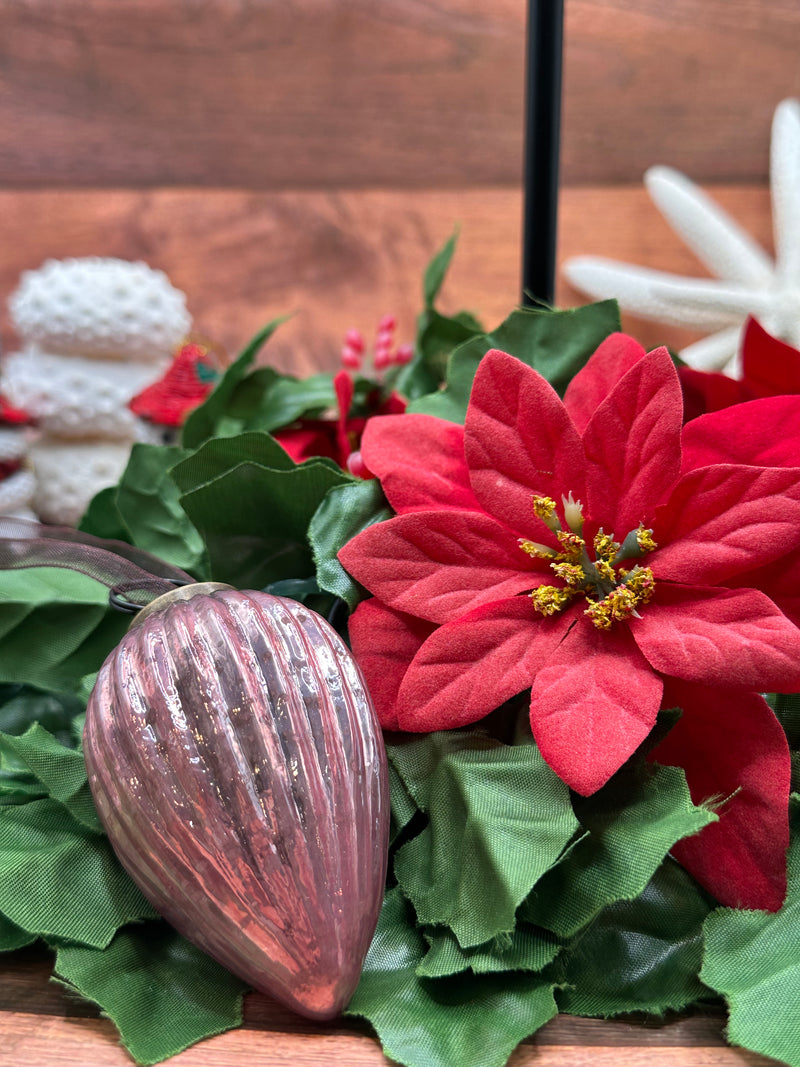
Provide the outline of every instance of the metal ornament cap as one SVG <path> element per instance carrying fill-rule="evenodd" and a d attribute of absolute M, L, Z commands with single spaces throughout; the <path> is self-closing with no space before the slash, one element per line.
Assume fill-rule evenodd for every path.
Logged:
<path fill-rule="evenodd" d="M 101 818 L 120 861 L 156 909 L 186 937 L 246 981 L 309 1018 L 328 1019 L 337 1016 L 353 994 L 377 922 L 386 874 L 389 808 L 387 764 L 381 733 L 362 675 L 343 641 L 320 616 L 294 601 L 262 593 L 188 586 L 164 596 L 138 619 L 102 667 L 88 705 L 84 743 L 90 786 Z"/>

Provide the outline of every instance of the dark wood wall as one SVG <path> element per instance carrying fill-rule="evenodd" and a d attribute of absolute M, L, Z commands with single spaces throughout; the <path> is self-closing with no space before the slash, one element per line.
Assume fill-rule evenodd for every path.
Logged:
<path fill-rule="evenodd" d="M 273 343 L 274 358 L 284 367 L 332 366 L 342 332 L 352 324 L 368 331 L 384 311 L 395 311 L 407 336 L 411 331 L 423 266 L 431 253 L 460 222 L 460 247 L 446 295 L 451 305 L 469 306 L 492 324 L 518 299 L 521 146 L 525 0 L 10 0 L 0 0 L 0 299 L 5 301 L 20 271 L 52 256 L 103 254 L 143 259 L 166 270 L 185 292 L 199 328 L 234 349 L 273 313 L 299 311 Z M 800 5 L 794 0 L 567 0 L 560 255 L 600 252 L 672 269 L 701 272 L 649 203 L 639 184 L 642 171 L 653 162 L 669 163 L 705 183 L 768 244 L 770 206 L 765 192 L 770 116 L 780 98 L 800 94 Z M 631 322 L 646 342 L 661 340 L 666 330 Z M 6 344 L 13 342 L 5 318 L 0 323 Z M 562 303 L 579 297 L 561 286 Z"/>

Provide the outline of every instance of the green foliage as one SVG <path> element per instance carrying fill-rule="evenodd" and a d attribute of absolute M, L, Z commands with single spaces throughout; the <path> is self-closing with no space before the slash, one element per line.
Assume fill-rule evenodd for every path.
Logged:
<path fill-rule="evenodd" d="M 620 329 L 618 306 L 613 300 L 574 309 L 555 311 L 540 309 L 516 309 L 495 331 L 478 335 L 467 340 L 452 352 L 447 367 L 445 389 L 414 400 L 409 406 L 409 411 L 435 415 L 460 424 L 464 421 L 473 380 L 481 359 L 490 349 L 500 349 L 510 353 L 542 374 L 559 393 L 563 394 L 571 378 L 580 370 L 603 340 L 611 333 Z"/>

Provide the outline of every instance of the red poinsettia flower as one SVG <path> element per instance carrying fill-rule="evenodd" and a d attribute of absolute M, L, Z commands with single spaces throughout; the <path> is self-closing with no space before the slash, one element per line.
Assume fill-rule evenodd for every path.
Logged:
<path fill-rule="evenodd" d="M 350 621 L 353 645 L 386 728 L 416 731 L 447 729 L 474 722 L 514 695 L 531 688 L 530 723 L 543 757 L 572 788 L 587 795 L 602 786 L 648 735 L 660 708 L 679 704 L 685 715 L 656 758 L 683 766 L 696 797 L 729 798 L 707 849 L 685 862 L 722 902 L 776 908 L 783 901 L 788 827 L 789 756 L 785 736 L 759 691 L 791 692 L 800 688 L 800 630 L 762 589 L 736 581 L 783 560 L 800 546 L 800 469 L 720 461 L 702 465 L 702 442 L 681 462 L 682 397 L 677 373 L 665 349 L 646 354 L 631 338 L 610 337 L 571 384 L 563 403 L 542 376 L 504 352 L 486 354 L 475 377 L 465 428 L 423 414 L 372 420 L 361 445 L 366 463 L 380 479 L 397 517 L 365 530 L 340 551 L 341 563 L 376 597 L 361 604 Z M 769 401 L 758 401 L 759 437 L 775 427 Z"/>
<path fill-rule="evenodd" d="M 298 425 L 274 432 L 274 436 L 297 464 L 313 457 L 329 457 L 345 470 L 352 465 L 351 457 L 358 452 L 361 436 L 368 421 L 368 416 L 350 417 L 349 413 L 351 408 L 355 389 L 353 378 L 344 369 L 335 375 L 333 382 L 338 408 L 338 419 L 303 419 Z M 378 399 L 375 408 L 375 415 L 403 413 L 406 402 L 394 392 L 386 400 Z M 360 476 L 367 473 L 357 468 L 352 471 Z M 380 393 L 376 387 L 376 397 Z"/>
<path fill-rule="evenodd" d="M 720 410 L 752 399 L 789 394 L 800 394 L 800 351 L 767 333 L 752 316 L 747 321 L 742 340 L 742 379 L 733 379 L 723 374 L 702 372 L 683 366 L 679 372 L 684 394 L 685 420 L 691 420 L 704 413 Z"/>

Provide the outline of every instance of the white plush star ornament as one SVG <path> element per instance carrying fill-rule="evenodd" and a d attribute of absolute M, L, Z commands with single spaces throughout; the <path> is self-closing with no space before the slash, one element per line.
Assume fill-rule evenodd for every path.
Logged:
<path fill-rule="evenodd" d="M 644 179 L 648 192 L 664 217 L 716 279 L 686 277 L 593 256 L 576 257 L 567 261 L 563 272 L 572 285 L 595 298 L 617 298 L 622 307 L 642 317 L 667 324 L 709 331 L 709 335 L 681 351 L 681 358 L 698 370 L 720 370 L 735 378 L 739 373 L 739 341 L 746 316 L 753 315 L 767 331 L 794 346 L 800 348 L 800 102 L 789 98 L 778 105 L 773 118 L 770 163 L 770 182 L 776 255 L 774 261 L 726 211 L 681 173 L 663 166 L 649 168 Z"/>

